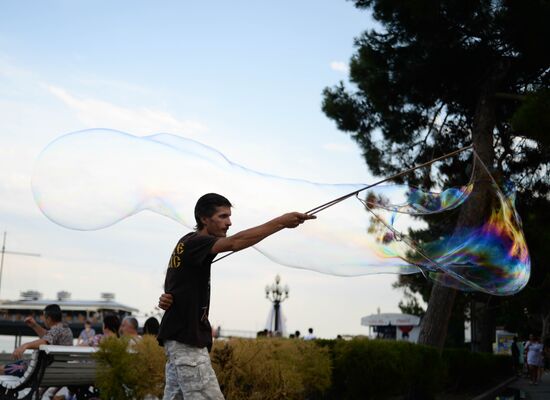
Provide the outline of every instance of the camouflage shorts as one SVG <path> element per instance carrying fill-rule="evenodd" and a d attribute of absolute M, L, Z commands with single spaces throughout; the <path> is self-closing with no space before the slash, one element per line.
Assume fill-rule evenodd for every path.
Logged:
<path fill-rule="evenodd" d="M 222 394 L 206 348 L 199 348 L 191 346 L 175 341 L 166 341 L 164 345 L 167 357 L 166 372 L 166 382 L 163 400 L 223 400 L 224 398 Z"/>

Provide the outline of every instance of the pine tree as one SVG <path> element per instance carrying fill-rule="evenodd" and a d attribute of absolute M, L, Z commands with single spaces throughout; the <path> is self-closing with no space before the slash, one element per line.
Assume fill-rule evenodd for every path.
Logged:
<path fill-rule="evenodd" d="M 429 160 L 448 151 L 472 144 L 484 163 L 492 169 L 494 175 L 504 176 L 514 182 L 520 196 L 548 201 L 550 188 L 548 131 L 542 132 L 548 125 L 548 96 L 550 69 L 550 3 L 546 0 L 410 0 L 354 0 L 356 8 L 370 10 L 381 28 L 365 32 L 355 40 L 356 51 L 350 62 L 350 85 L 341 84 L 323 91 L 323 112 L 335 121 L 339 129 L 349 133 L 361 147 L 367 165 L 375 175 L 386 176 Z M 455 290 L 433 284 L 427 310 L 422 322 L 420 342 L 443 347 L 456 294 Z M 429 188 L 463 183 L 473 160 L 456 157 L 439 167 L 401 178 L 408 183 Z M 475 350 L 491 351 L 495 320 L 494 307 L 485 307 L 492 302 L 484 296 L 472 296 L 471 308 Z M 457 217 L 456 226 L 471 226 L 485 216 L 489 207 L 488 185 L 478 184 L 472 198 L 477 207 L 465 206 Z M 488 179 L 480 168 L 476 174 L 479 180 Z M 535 125 L 528 121 L 533 117 L 540 120 Z M 436 221 L 430 227 L 437 230 Z"/>

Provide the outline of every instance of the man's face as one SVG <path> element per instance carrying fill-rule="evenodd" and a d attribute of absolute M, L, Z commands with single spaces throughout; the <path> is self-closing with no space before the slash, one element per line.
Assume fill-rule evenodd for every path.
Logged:
<path fill-rule="evenodd" d="M 46 327 L 47 328 L 49 329 L 50 328 L 53 326 L 53 322 L 50 317 L 47 317 L 43 312 L 42 316 L 42 320 L 43 320 Z"/>
<path fill-rule="evenodd" d="M 231 208 L 224 206 L 219 206 L 211 217 L 202 217 L 201 220 L 204 225 L 203 229 L 210 235 L 217 237 L 226 237 L 228 229 L 232 225 L 230 217 L 231 217 Z"/>
<path fill-rule="evenodd" d="M 123 320 L 122 322 L 119 330 L 121 335 L 126 336 L 132 336 L 137 334 L 137 333 L 131 323 L 127 320 Z"/>

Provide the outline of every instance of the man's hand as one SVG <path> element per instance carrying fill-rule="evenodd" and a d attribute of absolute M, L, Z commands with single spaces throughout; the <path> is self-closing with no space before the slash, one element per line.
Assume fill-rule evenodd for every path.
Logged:
<path fill-rule="evenodd" d="M 37 325 L 37 324 L 36 320 L 31 316 L 29 316 L 24 319 L 25 324 L 32 328 L 32 327 Z"/>
<path fill-rule="evenodd" d="M 22 358 L 22 356 L 26 349 L 25 345 L 22 345 L 14 350 L 12 354 L 13 359 L 18 360 Z"/>
<path fill-rule="evenodd" d="M 316 216 L 298 212 L 292 212 L 283 215 L 279 217 L 279 222 L 287 228 L 295 228 L 299 225 L 303 223 L 304 221 L 317 218 Z"/>
<path fill-rule="evenodd" d="M 167 310 L 171 307 L 173 303 L 173 298 L 172 294 L 168 293 L 163 293 L 159 298 L 159 302 L 158 307 L 164 310 Z"/>

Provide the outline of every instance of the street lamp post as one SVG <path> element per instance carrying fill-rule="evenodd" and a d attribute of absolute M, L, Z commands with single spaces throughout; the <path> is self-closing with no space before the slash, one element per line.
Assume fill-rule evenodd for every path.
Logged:
<path fill-rule="evenodd" d="M 0 287 L 1 289 L 2 278 L 4 263 L 4 255 L 6 254 L 10 254 L 28 256 L 40 257 L 40 255 L 41 254 L 10 251 L 6 250 L 6 240 L 7 232 L 4 232 L 2 246 L 0 252 Z"/>
<path fill-rule="evenodd" d="M 281 279 L 278 274 L 275 278 L 275 283 L 270 285 L 266 285 L 265 290 L 266 298 L 272 302 L 274 310 L 274 335 L 282 334 L 282 330 L 280 327 L 281 323 L 280 318 L 280 304 L 289 297 L 289 289 L 288 285 L 284 285 L 284 288 L 280 283 Z"/>

